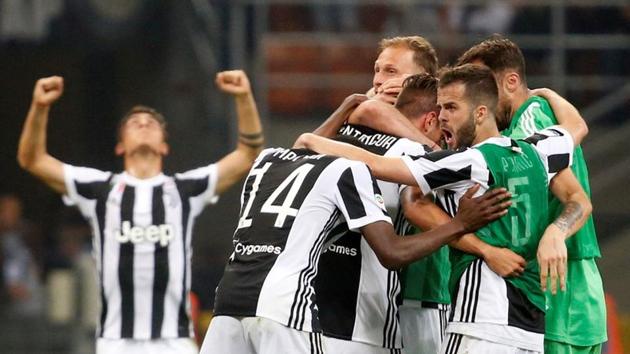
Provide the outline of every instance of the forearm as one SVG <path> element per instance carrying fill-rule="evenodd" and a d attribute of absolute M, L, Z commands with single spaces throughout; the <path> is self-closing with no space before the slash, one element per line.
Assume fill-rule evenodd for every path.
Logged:
<path fill-rule="evenodd" d="M 579 145 L 588 133 L 588 127 L 585 121 L 575 106 L 574 106 L 564 98 L 552 90 L 546 89 L 541 89 L 534 92 L 546 99 L 549 103 L 560 125 L 569 131 L 573 137 L 575 145 Z"/>
<path fill-rule="evenodd" d="M 235 96 L 238 119 L 238 123 L 239 143 L 237 147 L 237 150 L 241 151 L 255 158 L 262 148 L 264 140 L 259 114 L 252 93 L 247 93 L 247 94 Z"/>
<path fill-rule="evenodd" d="M 32 172 L 32 169 L 36 167 L 37 162 L 47 155 L 46 142 L 47 138 L 46 133 L 50 106 L 40 106 L 33 103 L 30 108 L 23 128 L 19 143 L 18 152 L 18 161 L 21 167 Z"/>
<path fill-rule="evenodd" d="M 351 123 L 363 125 L 382 132 L 396 136 L 416 141 L 429 146 L 433 149 L 440 149 L 437 145 L 423 134 L 402 114 L 395 107 L 377 100 L 372 100 L 366 102 L 360 106 L 349 116 L 348 121 Z"/>
<path fill-rule="evenodd" d="M 313 131 L 313 133 L 319 136 L 331 138 L 335 136 L 343 124 L 346 120 L 350 112 L 343 104 L 334 111 L 320 126 Z"/>
<path fill-rule="evenodd" d="M 446 244 L 465 234 L 465 228 L 456 222 L 449 222 L 431 230 L 416 234 L 403 237 L 396 237 L 396 241 L 393 246 L 388 251 L 387 258 L 382 260 L 381 263 L 385 262 L 383 265 L 389 269 L 399 269 L 409 264 L 427 256 L 433 253 Z"/>
<path fill-rule="evenodd" d="M 569 237 L 579 230 L 586 222 L 592 211 L 592 205 L 588 196 L 573 173 L 569 168 L 561 171 L 551 180 L 550 189 L 552 193 L 563 205 L 562 211 L 552 223 L 562 234 L 564 238 Z"/>
<path fill-rule="evenodd" d="M 459 250 L 466 253 L 472 254 L 479 257 L 483 258 L 491 246 L 480 239 L 476 235 L 472 234 L 466 234 L 458 239 L 453 241 L 449 243 L 450 246 Z"/>
<path fill-rule="evenodd" d="M 562 212 L 554 221 L 550 226 L 556 227 L 565 239 L 575 234 L 585 223 L 591 213 L 591 208 L 590 203 L 588 203 L 572 200 L 565 204 Z"/>

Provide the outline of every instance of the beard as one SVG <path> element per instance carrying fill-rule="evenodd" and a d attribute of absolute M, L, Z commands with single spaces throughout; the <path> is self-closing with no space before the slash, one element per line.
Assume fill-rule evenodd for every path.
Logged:
<path fill-rule="evenodd" d="M 498 130 L 502 131 L 508 128 L 510 124 L 512 115 L 512 109 L 510 104 L 506 102 L 500 104 L 499 102 L 496 117 L 496 122 Z"/>
<path fill-rule="evenodd" d="M 468 119 L 459 129 L 456 134 L 456 149 L 471 147 L 476 135 L 476 130 L 473 112 L 471 111 Z"/>

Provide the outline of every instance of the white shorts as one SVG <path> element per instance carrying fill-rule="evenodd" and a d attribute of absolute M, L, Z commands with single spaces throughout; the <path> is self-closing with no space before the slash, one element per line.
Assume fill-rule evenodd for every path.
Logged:
<path fill-rule="evenodd" d="M 326 353 L 333 354 L 402 354 L 402 349 L 389 349 L 365 343 L 340 339 L 324 336 L 322 336 Z"/>
<path fill-rule="evenodd" d="M 224 354 L 228 353 L 249 354 L 277 354 L 284 353 L 288 354 L 305 353 L 323 354 L 324 352 L 320 334 L 305 332 L 290 328 L 272 320 L 260 317 L 247 317 L 239 318 L 228 316 L 216 316 L 212 319 L 201 348 L 200 354 Z"/>
<path fill-rule="evenodd" d="M 192 338 L 179 338 L 157 339 L 142 340 L 132 339 L 117 339 L 97 338 L 96 345 L 96 354 L 134 354 L 138 353 L 147 354 L 166 354 L 170 353 L 177 354 L 198 354 L 198 347 Z"/>
<path fill-rule="evenodd" d="M 445 331 L 447 323 L 449 305 L 435 303 L 435 308 L 429 308 L 423 305 L 421 301 L 405 300 L 399 308 L 400 325 L 402 334 L 405 354 L 437 354 L 441 346 L 445 336 Z"/>
<path fill-rule="evenodd" d="M 542 354 L 542 352 L 523 349 L 513 346 L 488 341 L 465 335 L 454 333 L 448 333 L 446 339 L 443 344 L 440 353 L 443 354 L 495 354 Z"/>

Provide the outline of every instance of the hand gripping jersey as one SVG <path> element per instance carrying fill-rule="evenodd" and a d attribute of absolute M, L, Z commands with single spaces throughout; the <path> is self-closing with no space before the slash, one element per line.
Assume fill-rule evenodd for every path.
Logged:
<path fill-rule="evenodd" d="M 346 224 L 340 224 L 333 231 L 333 235 L 344 235 L 328 246 L 320 260 L 319 271 L 316 281 L 317 300 L 321 324 L 325 336 L 355 341 L 388 348 L 402 348 L 401 334 L 398 317 L 398 307 L 400 303 L 400 285 L 397 271 L 390 271 L 382 266 L 374 252 L 360 233 L 349 230 Z M 405 139 L 379 132 L 367 127 L 349 124 L 340 129 L 339 134 L 354 144 L 374 153 L 386 156 L 424 155 L 428 148 L 421 144 Z M 398 184 L 377 180 L 389 215 L 397 215 L 399 211 L 399 188 Z M 404 218 L 398 214 L 396 223 L 401 223 Z"/>
<path fill-rule="evenodd" d="M 97 335 L 102 338 L 115 339 L 125 338 L 142 339 L 193 337 L 189 299 L 191 264 L 191 240 L 194 220 L 206 204 L 216 202 L 215 189 L 218 176 L 216 166 L 212 165 L 172 176 L 160 175 L 147 179 L 138 179 L 126 173 L 114 174 L 89 168 L 64 165 L 65 182 L 67 190 L 66 203 L 76 205 L 91 224 L 93 235 L 93 254 L 96 261 L 101 290 L 101 316 Z"/>
<path fill-rule="evenodd" d="M 314 155 L 308 150 L 290 150 L 277 148 L 264 150 L 256 161 L 248 176 L 241 195 L 241 209 L 240 218 L 233 240 L 234 248 L 216 292 L 215 315 L 264 317 L 301 331 L 320 332 L 316 294 L 313 284 L 318 271 L 319 258 L 335 225 L 343 219 L 350 229 L 355 230 L 365 225 L 379 221 L 391 222 L 385 210 L 379 190 L 366 165 L 358 162 L 322 155 Z"/>
<path fill-rule="evenodd" d="M 506 187 L 512 194 L 512 205 L 507 215 L 479 230 L 475 234 L 486 243 L 500 247 L 506 247 L 523 256 L 528 262 L 524 274 L 518 277 L 505 279 L 492 272 L 482 260 L 472 255 L 455 250 L 451 254 L 452 271 L 451 284 L 453 305 L 447 332 L 457 333 L 537 351 L 543 350 L 545 300 L 539 284 L 539 270 L 536 261 L 536 252 L 539 240 L 548 224 L 548 184 L 553 175 L 571 164 L 573 145 L 572 137 L 558 126 L 540 132 L 523 141 L 515 141 L 505 137 L 490 138 L 472 148 L 458 152 L 448 151 L 429 154 L 414 161 L 408 158 L 404 159 L 424 193 L 435 191 L 442 204 L 451 215 L 455 215 L 459 200 L 466 190 L 476 183 L 482 185 L 479 194 L 496 187 Z"/>

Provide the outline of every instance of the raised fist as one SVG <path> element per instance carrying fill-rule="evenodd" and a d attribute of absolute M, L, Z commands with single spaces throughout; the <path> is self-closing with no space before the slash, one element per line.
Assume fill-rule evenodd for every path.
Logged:
<path fill-rule="evenodd" d="M 38 105 L 43 106 L 49 106 L 61 97 L 63 90 L 63 78 L 59 76 L 53 76 L 45 78 L 40 79 L 36 82 L 33 94 L 33 102 Z"/>
<path fill-rule="evenodd" d="M 233 70 L 229 71 L 218 72 L 215 81 L 218 87 L 223 91 L 230 94 L 239 96 L 240 95 L 245 95 L 251 93 L 251 87 L 248 79 L 244 71 L 240 70 Z"/>

